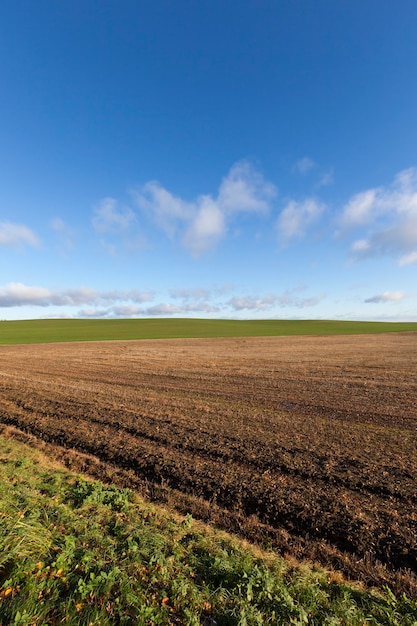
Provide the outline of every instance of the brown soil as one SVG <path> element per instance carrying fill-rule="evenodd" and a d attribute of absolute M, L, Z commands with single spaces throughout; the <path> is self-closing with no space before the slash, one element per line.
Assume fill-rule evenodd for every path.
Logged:
<path fill-rule="evenodd" d="M 275 548 L 279 552 L 315 559 L 371 584 L 388 583 L 417 597 L 417 451 L 417 332 L 366 336 L 203 339 L 0 346 L 0 421 L 9 433 L 23 431 L 32 442 L 47 442 L 47 448 L 73 466 L 139 489 L 142 493 Z"/>

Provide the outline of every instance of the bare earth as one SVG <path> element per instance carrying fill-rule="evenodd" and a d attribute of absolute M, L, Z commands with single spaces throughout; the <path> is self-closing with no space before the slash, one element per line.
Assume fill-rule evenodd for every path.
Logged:
<path fill-rule="evenodd" d="M 0 346 L 0 420 L 6 433 L 18 429 L 52 445 L 63 460 L 74 462 L 76 450 L 84 460 L 94 455 L 97 473 L 127 483 L 153 496 L 157 494 L 178 508 L 291 554 L 317 559 L 373 584 L 387 582 L 416 596 L 417 548 L 417 332 L 384 335 L 164 340 Z"/>

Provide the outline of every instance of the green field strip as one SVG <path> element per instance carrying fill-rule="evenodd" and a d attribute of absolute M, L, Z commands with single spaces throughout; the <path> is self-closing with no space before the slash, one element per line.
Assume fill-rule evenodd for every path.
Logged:
<path fill-rule="evenodd" d="M 151 339 L 236 337 L 318 335 L 368 334 L 392 332 L 417 331 L 417 323 L 375 322 L 318 320 L 219 320 L 174 318 L 176 319 L 133 319 L 91 320 L 71 319 L 0 321 L 0 344 L 16 344 L 62 342 Z"/>

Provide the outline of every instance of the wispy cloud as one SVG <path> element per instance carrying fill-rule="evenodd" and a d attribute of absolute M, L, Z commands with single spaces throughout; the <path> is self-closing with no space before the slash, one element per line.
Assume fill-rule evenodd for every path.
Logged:
<path fill-rule="evenodd" d="M 313 307 L 317 305 L 328 296 L 327 295 L 326 293 L 322 293 L 315 296 L 313 296 L 309 298 L 301 298 L 297 301 L 296 301 L 294 306 L 298 308 L 306 308 Z"/>
<path fill-rule="evenodd" d="M 153 291 L 142 291 L 135 289 L 129 290 L 116 290 L 101 292 L 97 292 L 97 299 L 100 300 L 120 301 L 122 300 L 126 301 L 127 300 L 137 303 L 141 303 L 153 300 L 154 296 Z"/>
<path fill-rule="evenodd" d="M 277 296 L 271 294 L 261 297 L 252 296 L 234 297 L 230 299 L 228 303 L 234 311 L 239 311 L 243 310 L 262 311 L 270 308 L 277 302 Z"/>
<path fill-rule="evenodd" d="M 323 293 L 309 297 L 301 297 L 296 294 L 304 289 L 287 290 L 280 295 L 270 294 L 262 297 L 254 296 L 233 297 L 228 303 L 231 308 L 236 311 L 246 310 L 257 311 L 264 311 L 276 307 L 283 307 L 306 308 L 315 306 L 327 296 Z"/>
<path fill-rule="evenodd" d="M 106 198 L 102 199 L 98 206 L 94 210 L 94 215 L 92 221 L 93 226 L 96 232 L 102 233 L 105 232 L 117 232 L 125 230 L 137 219 L 133 211 L 128 207 L 119 207 L 116 199 L 109 197 Z"/>
<path fill-rule="evenodd" d="M 316 165 L 315 161 L 308 157 L 303 157 L 296 162 L 293 167 L 293 172 L 303 175 L 307 174 L 311 170 L 316 167 Z"/>
<path fill-rule="evenodd" d="M 100 234 L 100 242 L 104 250 L 112 257 L 118 257 L 120 252 L 129 254 L 136 253 L 146 248 L 147 244 L 143 236 L 138 230 L 138 222 L 136 213 L 130 207 L 122 205 L 114 198 L 108 197 L 103 199 L 95 208 L 93 213 L 92 224 L 96 233 Z"/>
<path fill-rule="evenodd" d="M 404 266 L 413 264 L 417 264 L 417 251 L 401 256 L 398 262 L 399 266 Z"/>
<path fill-rule="evenodd" d="M 325 187 L 333 184 L 334 182 L 334 174 L 333 170 L 330 170 L 323 173 L 318 181 L 315 186 L 316 189 L 319 189 L 321 187 Z"/>
<path fill-rule="evenodd" d="M 10 247 L 14 247 L 18 248 L 23 246 L 40 247 L 40 241 L 37 235 L 25 225 L 8 222 L 0 222 L 0 245 Z"/>
<path fill-rule="evenodd" d="M 84 309 L 80 310 L 77 314 L 77 317 L 84 318 L 93 318 L 91 319 L 99 318 L 108 317 L 109 313 L 107 309 L 93 309 L 89 308 L 91 309 Z"/>
<path fill-rule="evenodd" d="M 369 298 L 365 299 L 364 303 L 390 303 L 399 302 L 403 300 L 409 295 L 402 291 L 386 291 L 381 294 L 376 295 Z"/>
<path fill-rule="evenodd" d="M 55 306 L 78 306 L 86 304 L 98 304 L 104 302 L 128 301 L 139 303 L 145 302 L 153 299 L 153 294 L 150 292 L 142 292 L 138 290 L 117 290 L 105 292 L 101 292 L 87 287 L 80 287 L 72 289 L 60 290 L 51 290 L 47 288 L 39 286 L 30 286 L 19 283 L 12 283 L 0 288 L 0 307 L 38 306 L 42 307 Z"/>
<path fill-rule="evenodd" d="M 417 254 L 417 168 L 410 168 L 399 173 L 390 186 L 368 189 L 353 196 L 345 206 L 339 222 L 340 230 L 338 234 L 347 232 L 353 229 L 366 228 L 364 236 L 354 241 L 351 247 L 352 257 L 358 260 L 375 256 L 394 254 L 400 254 L 398 262 L 400 266 L 416 262 Z"/>
<path fill-rule="evenodd" d="M 328 296 L 326 293 L 321 293 L 314 296 L 306 297 L 301 297 L 295 294 L 301 289 L 295 289 L 293 290 L 289 290 L 280 295 L 277 300 L 279 306 L 284 307 L 306 308 L 315 306 Z"/>
<path fill-rule="evenodd" d="M 138 207 L 153 218 L 158 226 L 171 238 L 174 237 L 181 223 L 190 221 L 195 214 L 196 208 L 194 203 L 184 201 L 180 198 L 175 196 L 170 192 L 160 185 L 159 181 L 150 181 L 143 186 L 138 190 L 132 192 Z"/>
<path fill-rule="evenodd" d="M 223 297 L 226 292 L 222 287 L 216 287 L 211 290 L 200 288 L 181 288 L 169 290 L 171 298 L 179 302 L 164 301 L 151 304 L 155 297 L 153 292 L 133 289 L 101 291 L 85 286 L 68 289 L 51 289 L 40 286 L 32 286 L 21 283 L 11 283 L 0 288 L 0 307 L 4 308 L 30 306 L 41 307 L 82 307 L 74 315 L 85 318 L 144 317 L 161 317 L 218 314 L 231 309 L 236 312 L 246 311 L 257 312 L 264 312 L 277 307 L 289 307 L 304 308 L 315 305 L 324 298 L 325 294 L 309 297 L 300 297 L 299 293 L 303 288 L 287 291 L 280 295 L 268 294 L 261 296 L 247 295 L 237 296 L 225 301 Z"/>
<path fill-rule="evenodd" d="M 74 247 L 74 230 L 67 225 L 61 218 L 54 218 L 50 223 L 50 228 L 56 233 L 61 245 L 67 250 L 72 250 Z"/>
<path fill-rule="evenodd" d="M 99 317 L 157 317 L 186 316 L 192 313 L 218 313 L 220 308 L 204 302 L 190 303 L 183 306 L 167 302 L 162 302 L 149 307 L 144 307 L 132 305 L 119 305 L 105 308 L 87 309 L 83 309 L 77 314 L 81 317 L 86 317 L 90 318 Z"/>
<path fill-rule="evenodd" d="M 156 316 L 165 316 L 182 315 L 192 313 L 213 313 L 219 311 L 218 307 L 213 306 L 203 303 L 189 304 L 185 306 L 180 306 L 170 303 L 161 303 L 154 306 L 144 309 L 142 313 L 143 315 Z"/>
<path fill-rule="evenodd" d="M 263 178 L 262 174 L 255 170 L 250 163 L 243 161 L 234 165 L 228 174 L 221 182 L 217 195 L 201 195 L 189 202 L 175 196 L 156 181 L 149 182 L 133 194 L 138 207 L 147 214 L 152 216 L 156 224 L 172 239 L 179 237 L 182 245 L 188 249 L 195 258 L 215 247 L 226 234 L 229 222 L 239 213 L 265 214 L 269 211 L 273 199 L 277 193 L 275 186 Z"/>
<path fill-rule="evenodd" d="M 314 198 L 309 198 L 300 202 L 293 200 L 289 201 L 281 212 L 276 224 L 279 235 L 282 240 L 287 241 L 294 238 L 299 238 L 304 236 L 307 230 L 323 213 L 325 209 L 325 205 Z"/>

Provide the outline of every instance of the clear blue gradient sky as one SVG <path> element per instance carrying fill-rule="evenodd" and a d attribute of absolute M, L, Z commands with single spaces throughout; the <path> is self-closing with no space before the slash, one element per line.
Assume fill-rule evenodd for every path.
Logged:
<path fill-rule="evenodd" d="M 12 0 L 0 4 L 0 317 L 5 320 L 50 317 L 124 317 L 175 316 L 243 318 L 316 318 L 417 321 L 417 4 L 416 0 Z"/>

